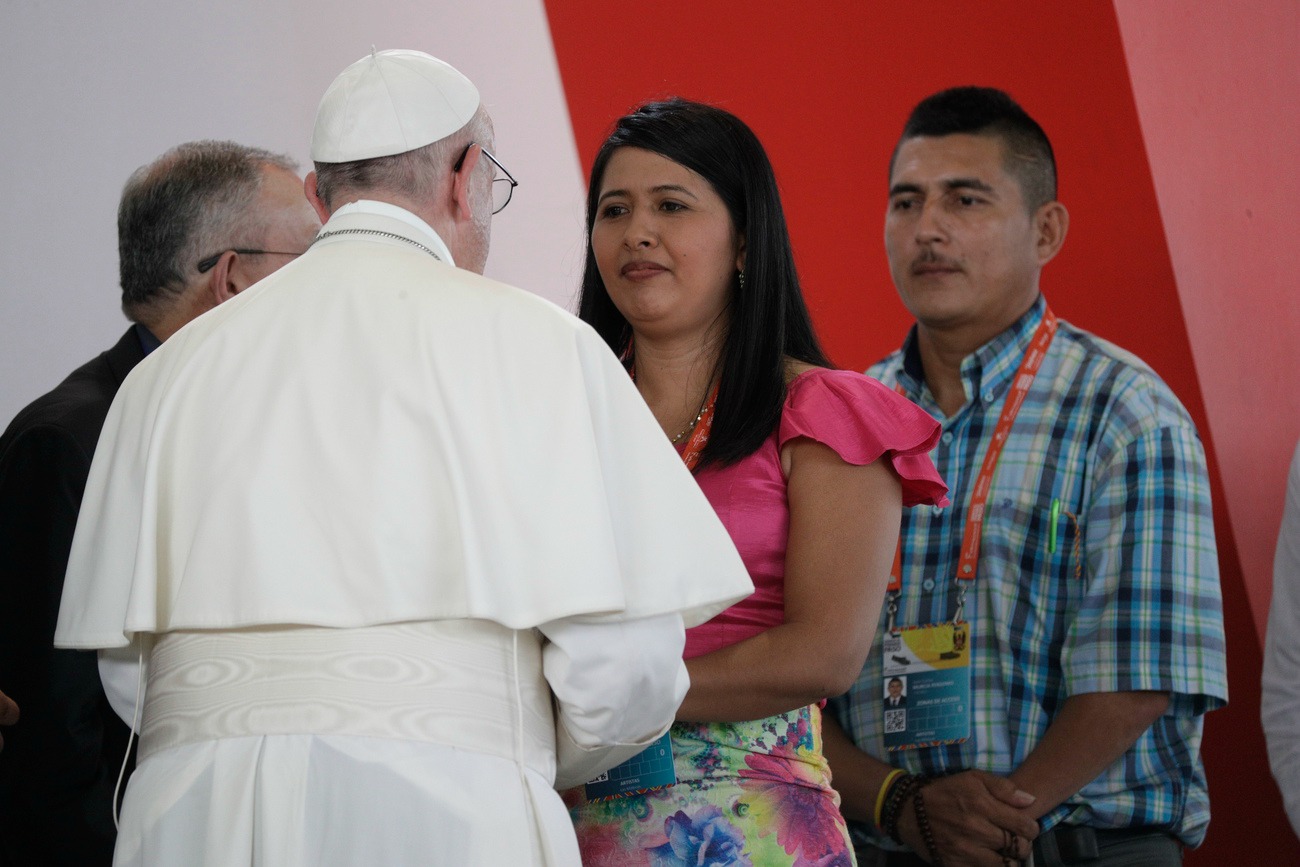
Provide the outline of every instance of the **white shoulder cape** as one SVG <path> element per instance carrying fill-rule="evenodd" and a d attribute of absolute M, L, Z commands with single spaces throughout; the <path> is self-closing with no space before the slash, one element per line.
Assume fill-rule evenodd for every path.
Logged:
<path fill-rule="evenodd" d="M 109 412 L 92 466 L 73 543 L 55 641 L 60 647 L 101 648 L 125 645 L 138 632 L 293 624 L 346 627 L 426 619 L 483 618 L 517 629 L 584 613 L 629 618 L 681 611 L 688 626 L 702 622 L 753 590 L 729 537 L 611 352 L 589 327 L 547 301 L 441 262 L 394 236 L 413 234 L 402 221 L 354 214 L 325 228 L 360 227 L 365 233 L 329 237 L 289 266 L 183 328 L 132 371 Z"/>

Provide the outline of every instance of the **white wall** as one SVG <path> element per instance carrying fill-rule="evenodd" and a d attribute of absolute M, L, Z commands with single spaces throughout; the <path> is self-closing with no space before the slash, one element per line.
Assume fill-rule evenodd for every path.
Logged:
<path fill-rule="evenodd" d="M 96 0 L 0 0 L 0 189 L 6 193 L 0 213 L 0 429 L 25 404 L 53 386 L 72 369 L 114 343 L 127 324 L 118 307 L 116 211 L 121 186 L 132 171 L 181 141 L 223 138 L 287 153 L 309 169 L 308 143 L 317 102 L 334 75 L 372 47 L 421 49 L 446 59 L 475 81 L 496 122 L 497 155 L 521 183 L 509 208 L 496 218 L 487 275 L 527 288 L 568 307 L 576 290 L 582 262 L 582 179 L 541 0 L 423 1 L 371 0 L 367 3 L 295 0 L 126 0 L 114 4 Z"/>

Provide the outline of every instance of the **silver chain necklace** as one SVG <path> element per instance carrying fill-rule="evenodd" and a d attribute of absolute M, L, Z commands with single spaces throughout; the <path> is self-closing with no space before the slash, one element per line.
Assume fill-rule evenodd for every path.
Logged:
<path fill-rule="evenodd" d="M 375 229 L 361 228 L 353 228 L 349 229 L 341 229 L 319 233 L 308 248 L 323 239 L 339 235 L 356 235 L 360 234 L 380 236 L 399 240 L 415 246 L 439 261 L 443 261 L 441 257 L 433 250 L 427 246 L 400 234 Z"/>

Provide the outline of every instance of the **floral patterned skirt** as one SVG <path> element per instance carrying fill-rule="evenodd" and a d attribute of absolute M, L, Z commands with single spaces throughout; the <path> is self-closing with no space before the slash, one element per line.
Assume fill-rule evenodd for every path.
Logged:
<path fill-rule="evenodd" d="M 643 865 L 650 867 L 684 867 L 690 865 L 765 867 L 788 864 L 792 867 L 854 867 L 853 850 L 821 747 L 821 709 L 815 705 L 764 719 L 739 723 L 676 723 L 671 730 L 677 785 L 647 793 L 598 802 L 587 801 L 581 787 L 563 793 L 577 832 L 584 867 Z"/>

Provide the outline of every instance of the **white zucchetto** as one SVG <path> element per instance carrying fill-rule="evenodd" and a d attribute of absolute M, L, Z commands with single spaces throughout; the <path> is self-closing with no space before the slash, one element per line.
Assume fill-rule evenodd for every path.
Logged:
<path fill-rule="evenodd" d="M 480 106 L 480 95 L 474 84 L 454 67 L 423 52 L 411 50 L 374 51 L 349 66 L 331 84 L 322 99 L 316 117 L 310 151 L 313 161 L 329 163 L 347 162 L 404 153 L 447 137 L 466 125 Z"/>

